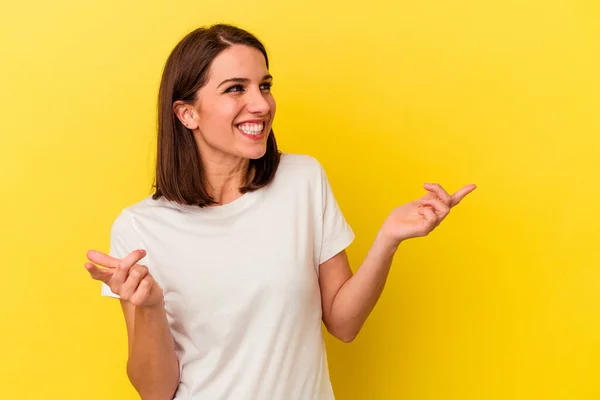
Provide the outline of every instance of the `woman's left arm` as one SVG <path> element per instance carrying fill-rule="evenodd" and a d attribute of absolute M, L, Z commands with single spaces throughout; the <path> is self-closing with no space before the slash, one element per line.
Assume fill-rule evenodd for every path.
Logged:
<path fill-rule="evenodd" d="M 326 327 L 331 334 L 344 342 L 351 342 L 357 335 L 380 297 L 386 282 L 395 253 L 402 242 L 411 238 L 426 236 L 444 220 L 452 208 L 458 204 L 464 197 L 475 189 L 476 185 L 467 185 L 452 195 L 448 194 L 439 184 L 424 184 L 428 193 L 419 199 L 401 206 L 393 210 L 380 229 L 372 246 L 359 269 L 353 275 L 345 250 L 320 265 L 319 279 L 322 302 L 323 320 Z"/>

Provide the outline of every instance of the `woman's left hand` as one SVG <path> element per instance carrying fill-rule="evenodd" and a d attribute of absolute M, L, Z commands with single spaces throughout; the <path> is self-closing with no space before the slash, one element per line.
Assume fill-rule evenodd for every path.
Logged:
<path fill-rule="evenodd" d="M 465 186 L 452 195 L 450 195 L 438 184 L 425 184 L 424 188 L 429 192 L 419 199 L 400 206 L 393 210 L 384 223 L 381 233 L 391 240 L 396 245 L 407 239 L 418 237 L 426 236 L 441 223 L 453 207 L 460 203 L 462 199 L 476 188 L 475 184 Z"/>

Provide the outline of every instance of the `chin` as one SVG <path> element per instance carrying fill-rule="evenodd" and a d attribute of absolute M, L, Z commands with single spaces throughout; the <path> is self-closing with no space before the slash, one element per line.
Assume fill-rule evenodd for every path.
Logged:
<path fill-rule="evenodd" d="M 265 155 L 267 149 L 266 144 L 263 146 L 255 146 L 255 147 L 251 149 L 247 149 L 247 150 L 242 153 L 244 153 L 244 157 L 250 159 L 259 159 Z"/>

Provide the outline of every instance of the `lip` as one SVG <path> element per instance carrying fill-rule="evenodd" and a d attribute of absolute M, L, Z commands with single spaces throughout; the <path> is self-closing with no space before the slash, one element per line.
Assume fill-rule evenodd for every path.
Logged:
<path fill-rule="evenodd" d="M 239 122 L 235 124 L 236 126 L 244 124 L 249 124 L 247 123 L 254 124 L 258 124 L 263 123 L 265 124 L 269 121 L 265 119 L 253 119 L 251 120 L 247 120 Z"/>
<path fill-rule="evenodd" d="M 235 126 L 238 131 L 244 137 L 249 139 L 253 141 L 260 141 L 265 138 L 266 134 L 265 133 L 268 123 L 268 119 L 253 119 L 249 120 L 246 120 L 235 124 Z M 238 126 L 244 124 L 263 124 L 263 131 L 259 134 L 254 135 L 248 134 L 243 131 Z"/>
<path fill-rule="evenodd" d="M 267 125 L 266 121 L 260 120 L 251 120 L 249 121 L 245 121 L 239 124 L 236 124 L 236 128 L 239 133 L 244 137 L 250 140 L 255 141 L 262 141 L 265 137 L 265 132 Z M 244 123 L 249 123 L 258 124 L 263 123 L 263 131 L 259 134 L 248 134 L 246 133 L 241 129 L 238 126 Z"/>
<path fill-rule="evenodd" d="M 263 132 L 259 134 L 254 135 L 245 133 L 245 132 L 240 129 L 236 127 L 236 128 L 240 134 L 244 137 L 254 141 L 259 141 L 265 138 L 265 133 Z"/>

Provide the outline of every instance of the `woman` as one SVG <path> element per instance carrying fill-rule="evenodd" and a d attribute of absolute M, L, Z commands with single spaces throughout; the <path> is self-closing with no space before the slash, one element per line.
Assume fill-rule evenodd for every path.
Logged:
<path fill-rule="evenodd" d="M 347 343 L 355 338 L 381 294 L 394 254 L 402 241 L 430 233 L 475 185 L 466 186 L 450 197 L 440 185 L 424 185 L 428 193 L 420 199 L 393 210 L 381 228 L 363 264 L 353 276 L 344 250 L 355 237 L 337 205 L 324 170 L 312 156 L 279 153 L 272 129 L 275 107 L 265 48 L 252 34 L 232 26 L 217 25 L 192 31 L 175 47 L 165 66 L 159 93 L 158 147 L 155 194 L 123 210 L 112 226 L 110 255 L 89 250 L 86 268 L 94 279 L 101 281 L 104 295 L 120 298 L 128 333 L 129 355 L 126 372 L 142 399 L 333 399 L 322 335 L 321 321 L 332 335 Z"/>

